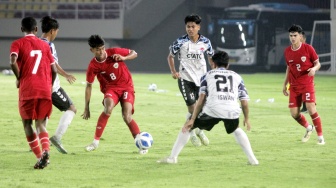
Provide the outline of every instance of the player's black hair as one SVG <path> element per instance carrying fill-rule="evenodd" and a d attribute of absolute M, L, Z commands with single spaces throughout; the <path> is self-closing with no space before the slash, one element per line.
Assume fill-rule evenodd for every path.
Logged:
<path fill-rule="evenodd" d="M 228 66 L 229 62 L 229 58 L 228 54 L 224 51 L 217 51 L 212 57 L 213 62 L 214 62 L 217 67 L 224 67 L 226 68 Z"/>
<path fill-rule="evenodd" d="M 104 46 L 105 42 L 103 38 L 101 36 L 97 35 L 91 35 L 89 39 L 88 38 L 88 43 L 91 48 L 95 48 L 99 47 Z"/>
<path fill-rule="evenodd" d="M 297 33 L 302 34 L 303 30 L 301 26 L 299 25 L 293 24 L 288 30 L 288 32 L 291 32 L 289 33 L 294 32 L 299 32 Z"/>
<path fill-rule="evenodd" d="M 200 24 L 201 22 L 201 17 L 199 15 L 195 14 L 191 14 L 191 15 L 186 16 L 184 20 L 185 24 L 187 24 L 189 22 L 195 22 L 196 24 Z"/>
<path fill-rule="evenodd" d="M 30 32 L 34 31 L 37 26 L 37 24 L 36 20 L 32 17 L 26 17 L 22 19 L 21 23 L 22 31 L 25 32 Z"/>
<path fill-rule="evenodd" d="M 46 16 L 42 18 L 40 22 L 41 22 L 41 28 L 43 33 L 46 33 L 53 29 L 57 29 L 59 28 L 59 24 L 57 20 L 49 16 Z"/>

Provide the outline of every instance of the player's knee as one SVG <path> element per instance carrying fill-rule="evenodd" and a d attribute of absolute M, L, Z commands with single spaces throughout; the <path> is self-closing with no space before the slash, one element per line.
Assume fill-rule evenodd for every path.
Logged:
<path fill-rule="evenodd" d="M 124 114 L 123 115 L 123 119 L 126 124 L 130 123 L 132 119 L 132 115 L 128 113 Z"/>
<path fill-rule="evenodd" d="M 75 106 L 73 105 L 71 105 L 69 109 L 70 110 L 74 112 L 76 115 L 77 110 Z"/>

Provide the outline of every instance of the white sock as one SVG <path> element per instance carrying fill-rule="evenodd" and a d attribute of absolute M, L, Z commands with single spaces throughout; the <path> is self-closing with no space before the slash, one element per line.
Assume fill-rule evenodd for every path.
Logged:
<path fill-rule="evenodd" d="M 253 152 L 248 138 L 246 134 L 241 128 L 237 128 L 233 133 L 234 133 L 235 138 L 237 142 L 241 147 L 248 158 L 250 164 L 259 164 L 259 163 L 255 156 Z"/>
<path fill-rule="evenodd" d="M 99 141 L 101 140 L 98 140 L 94 139 L 93 141 L 93 145 L 94 143 L 97 147 L 99 145 Z"/>
<path fill-rule="evenodd" d="M 75 115 L 74 111 L 68 110 L 67 111 L 66 110 L 60 119 L 59 124 L 56 130 L 55 135 L 58 140 L 61 140 L 62 137 L 66 131 L 68 127 L 72 121 Z"/>
<path fill-rule="evenodd" d="M 187 143 L 188 143 L 190 137 L 190 133 L 189 132 L 185 133 L 184 133 L 181 131 L 180 131 L 176 140 L 172 149 L 170 157 L 173 158 L 173 157 L 177 158 L 179 154 Z"/>

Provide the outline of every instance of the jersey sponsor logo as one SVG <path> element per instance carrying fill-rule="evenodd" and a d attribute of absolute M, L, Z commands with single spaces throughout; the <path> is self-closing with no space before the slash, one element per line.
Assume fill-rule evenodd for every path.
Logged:
<path fill-rule="evenodd" d="M 187 58 L 190 59 L 196 59 L 201 60 L 202 58 L 202 54 L 197 54 L 189 53 L 188 55 L 187 53 Z"/>
<path fill-rule="evenodd" d="M 112 66 L 117 69 L 119 66 L 119 65 L 120 64 L 116 63 Z"/>
<path fill-rule="evenodd" d="M 289 62 L 293 62 L 293 60 L 289 60 Z"/>
<path fill-rule="evenodd" d="M 104 71 L 102 72 L 99 73 L 101 74 L 105 74 L 107 72 Z"/>
<path fill-rule="evenodd" d="M 302 62 L 305 62 L 306 60 L 306 56 L 302 56 L 301 59 Z"/>

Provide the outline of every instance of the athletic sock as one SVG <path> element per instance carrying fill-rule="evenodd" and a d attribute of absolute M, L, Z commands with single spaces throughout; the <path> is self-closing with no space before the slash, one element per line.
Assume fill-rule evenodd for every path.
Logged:
<path fill-rule="evenodd" d="M 318 136 L 322 136 L 323 135 L 322 130 L 322 126 L 321 119 L 317 112 L 312 115 L 311 116 L 312 120 L 316 130 Z"/>
<path fill-rule="evenodd" d="M 63 139 L 62 138 L 62 137 L 66 131 L 73 119 L 75 115 L 74 111 L 68 110 L 67 111 L 66 110 L 60 119 L 59 124 L 57 128 L 55 133 L 55 137 L 59 140 Z"/>
<path fill-rule="evenodd" d="M 136 136 L 136 135 L 140 133 L 140 131 L 139 127 L 136 122 L 132 119 L 132 120 L 131 122 L 127 124 L 131 133 L 134 139 Z"/>
<path fill-rule="evenodd" d="M 252 164 L 259 164 L 259 163 L 254 154 L 251 147 L 250 142 L 246 134 L 241 128 L 237 128 L 233 133 L 234 133 L 234 136 L 237 142 L 241 147 L 246 155 L 251 165 Z"/>
<path fill-rule="evenodd" d="M 34 131 L 33 135 L 30 136 L 26 136 L 27 140 L 28 143 L 32 151 L 35 155 L 37 159 L 41 158 L 42 154 L 41 149 L 39 145 L 39 141 L 37 136 L 35 132 Z"/>
<path fill-rule="evenodd" d="M 48 132 L 40 132 L 39 135 L 40 142 L 42 149 L 42 151 L 49 151 L 50 149 L 49 139 Z"/>
<path fill-rule="evenodd" d="M 172 158 L 177 158 L 179 154 L 187 143 L 188 143 L 190 137 L 190 133 L 189 132 L 185 133 L 182 133 L 184 132 L 180 131 L 176 140 L 172 149 L 170 156 Z"/>
<path fill-rule="evenodd" d="M 99 118 L 97 123 L 96 128 L 94 139 L 99 140 L 100 140 L 100 136 L 101 137 L 106 126 L 108 120 L 110 116 L 106 114 L 103 112 L 102 112 Z"/>
<path fill-rule="evenodd" d="M 309 124 L 304 115 L 300 114 L 300 116 L 299 117 L 295 119 L 300 125 L 306 128 L 310 125 Z"/>

